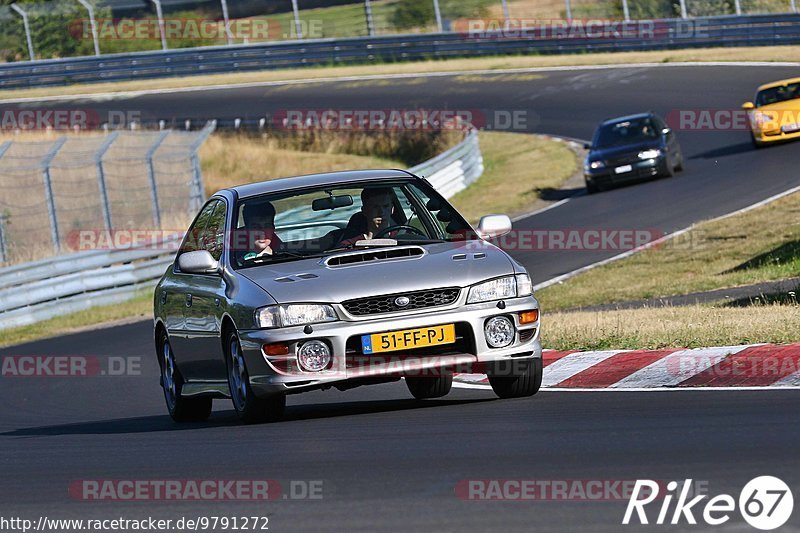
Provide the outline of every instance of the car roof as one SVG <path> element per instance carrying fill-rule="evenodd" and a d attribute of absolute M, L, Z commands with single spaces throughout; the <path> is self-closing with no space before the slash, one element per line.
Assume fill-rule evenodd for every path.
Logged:
<path fill-rule="evenodd" d="M 758 87 L 757 91 L 761 91 L 763 90 L 786 85 L 793 83 L 797 83 L 800 82 L 800 77 L 796 78 L 791 78 L 772 82 L 762 85 Z"/>
<path fill-rule="evenodd" d="M 344 183 L 361 182 L 377 182 L 401 179 L 420 179 L 405 170 L 390 169 L 388 170 L 362 170 L 333 172 L 275 179 L 233 187 L 226 189 L 235 193 L 239 198 L 243 199 L 266 194 L 281 192 L 294 189 L 299 189 Z"/>
<path fill-rule="evenodd" d="M 652 112 L 645 112 L 614 118 L 604 120 L 600 125 L 602 126 L 626 121 L 633 120 L 650 117 L 655 114 Z"/>

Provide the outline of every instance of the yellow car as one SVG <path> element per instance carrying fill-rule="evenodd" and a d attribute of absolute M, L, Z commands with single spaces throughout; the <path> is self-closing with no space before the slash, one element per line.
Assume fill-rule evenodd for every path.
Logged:
<path fill-rule="evenodd" d="M 757 91 L 755 102 L 747 102 L 741 107 L 748 112 L 753 143 L 757 147 L 770 143 L 800 138 L 800 78 L 794 78 L 774 82 L 760 86 Z"/>

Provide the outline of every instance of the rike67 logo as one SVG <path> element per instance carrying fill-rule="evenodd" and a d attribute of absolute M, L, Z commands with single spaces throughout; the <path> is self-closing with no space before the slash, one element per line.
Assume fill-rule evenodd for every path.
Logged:
<path fill-rule="evenodd" d="M 672 481 L 667 484 L 665 492 L 659 492 L 663 485 L 651 480 L 637 480 L 621 523 L 626 525 L 638 522 L 643 525 L 650 524 L 653 516 L 648 516 L 645 507 L 657 500 L 662 500 L 654 525 L 689 523 L 693 525 L 698 523 L 695 514 L 699 515 L 706 524 L 717 527 L 729 521 L 732 515 L 737 509 L 747 523 L 753 527 L 762 530 L 773 530 L 785 524 L 791 516 L 793 509 L 793 495 L 788 485 L 778 478 L 771 476 L 761 476 L 751 480 L 745 485 L 736 501 L 733 496 L 726 494 L 717 495 L 703 502 L 709 496 L 705 494 L 690 496 L 692 480 L 688 478 L 680 488 L 678 482 Z M 672 509 L 673 499 L 676 505 Z"/>

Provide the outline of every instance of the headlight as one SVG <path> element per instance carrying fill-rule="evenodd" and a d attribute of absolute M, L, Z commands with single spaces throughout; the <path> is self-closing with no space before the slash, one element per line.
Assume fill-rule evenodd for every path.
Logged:
<path fill-rule="evenodd" d="M 334 321 L 339 320 L 334 310 L 330 305 L 312 304 L 289 304 L 287 305 L 279 305 L 262 308 L 256 311 L 256 321 L 260 328 L 277 328 L 308 324 Z"/>
<path fill-rule="evenodd" d="M 496 316 L 487 321 L 484 328 L 485 336 L 488 345 L 492 348 L 501 348 L 507 346 L 513 342 L 515 335 L 515 329 L 512 321 L 508 318 L 504 316 Z"/>
<path fill-rule="evenodd" d="M 471 287 L 469 293 L 467 301 L 468 304 L 511 298 L 517 296 L 517 280 L 515 276 L 507 276 L 475 285 Z"/>
<path fill-rule="evenodd" d="M 652 159 L 657 157 L 661 155 L 661 150 L 657 149 L 653 149 L 649 150 L 646 150 L 642 151 L 637 155 L 641 159 Z"/>
<path fill-rule="evenodd" d="M 517 292 L 518 297 L 528 296 L 532 295 L 533 291 L 532 283 L 530 278 L 528 274 L 516 274 Z"/>
<path fill-rule="evenodd" d="M 327 368 L 331 360 L 331 356 L 330 349 L 326 343 L 318 340 L 312 340 L 302 344 L 298 351 L 297 356 L 298 363 L 302 369 L 308 372 L 318 372 Z"/>
<path fill-rule="evenodd" d="M 592 169 L 597 169 L 605 167 L 605 165 L 603 161 L 593 161 L 589 163 L 589 167 Z"/>

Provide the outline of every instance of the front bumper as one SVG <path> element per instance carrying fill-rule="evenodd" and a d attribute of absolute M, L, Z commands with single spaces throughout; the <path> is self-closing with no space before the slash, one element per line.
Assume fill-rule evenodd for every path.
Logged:
<path fill-rule="evenodd" d="M 756 143 L 761 144 L 778 143 L 792 140 L 800 138 L 800 130 L 790 133 L 785 133 L 778 129 L 767 132 L 763 131 L 753 131 L 753 138 Z"/>
<path fill-rule="evenodd" d="M 485 363 L 541 357 L 541 346 L 539 340 L 539 321 L 520 326 L 519 313 L 540 308 L 538 301 L 532 296 L 504 300 L 505 308 L 499 307 L 497 302 L 464 305 L 461 297 L 458 305 L 399 316 L 395 315 L 355 320 L 345 320 L 312 326 L 313 333 L 305 333 L 303 326 L 269 330 L 240 331 L 240 341 L 246 360 L 252 389 L 259 396 L 281 393 L 292 393 L 332 386 L 342 382 L 413 375 L 437 375 L 439 371 L 470 372 Z M 456 324 L 458 340 L 455 345 L 439 347 L 433 350 L 420 349 L 403 352 L 389 352 L 368 356 L 360 353 L 358 340 L 362 335 L 448 324 Z M 302 371 L 295 362 L 294 354 L 298 344 L 312 339 L 325 341 L 332 348 L 332 362 L 327 369 L 319 372 Z M 484 323 L 490 318 L 499 315 L 507 316 L 513 320 L 516 331 L 513 342 L 506 348 L 489 348 L 484 337 Z M 289 356 L 266 356 L 262 349 L 265 344 L 286 343 L 290 345 Z"/>
<path fill-rule="evenodd" d="M 627 163 L 617 163 L 616 165 L 597 169 L 585 169 L 584 174 L 587 184 L 591 184 L 599 186 L 605 186 L 647 179 L 655 177 L 664 172 L 667 163 L 664 154 L 652 159 L 631 161 Z M 627 172 L 616 174 L 615 169 L 629 164 L 633 168 Z"/>

